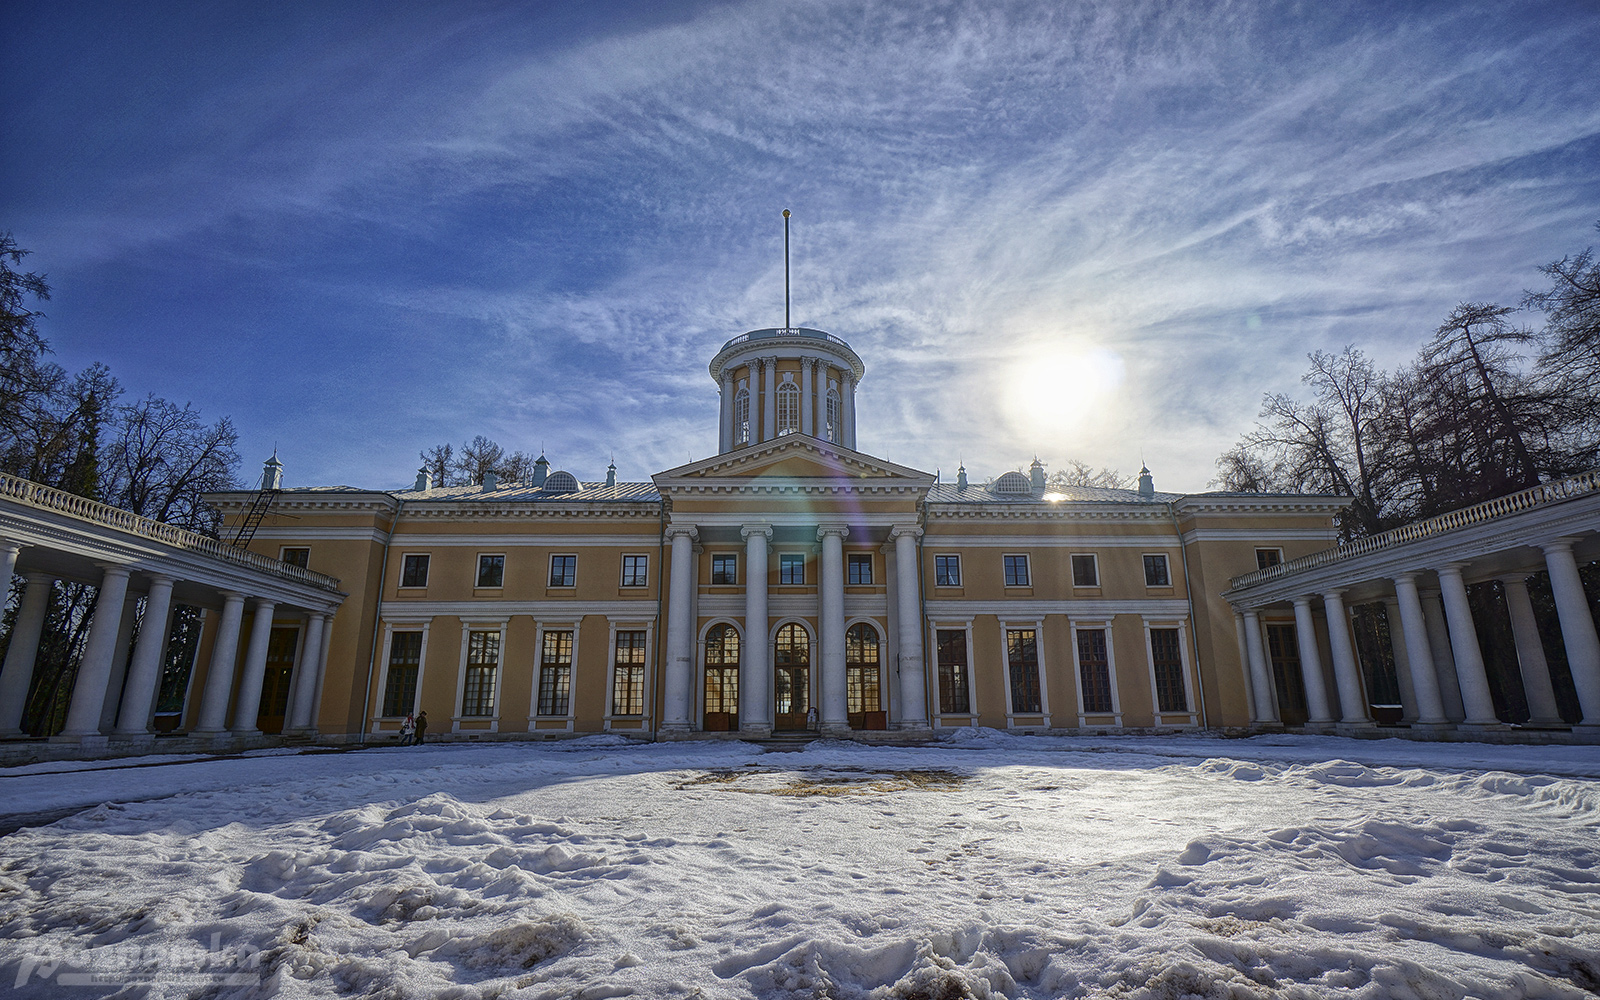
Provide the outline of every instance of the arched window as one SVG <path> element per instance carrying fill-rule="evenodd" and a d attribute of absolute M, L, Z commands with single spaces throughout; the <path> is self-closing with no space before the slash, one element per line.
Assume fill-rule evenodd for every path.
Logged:
<path fill-rule="evenodd" d="M 795 433 L 799 430 L 800 412 L 800 389 L 791 381 L 786 381 L 777 386 L 777 433 L 781 435 Z"/>
<path fill-rule="evenodd" d="M 741 388 L 737 393 L 734 400 L 734 433 L 736 445 L 746 445 L 750 443 L 751 439 L 750 406 L 750 394 L 748 389 Z"/>
<path fill-rule="evenodd" d="M 707 632 L 705 642 L 705 729 L 713 731 L 729 731 L 737 726 L 738 698 L 738 676 L 740 660 L 740 636 L 733 626 L 726 624 L 716 624 Z"/>
<path fill-rule="evenodd" d="M 877 631 L 869 624 L 862 622 L 849 627 L 846 634 L 847 684 L 847 709 L 850 727 L 859 729 L 866 727 L 866 714 L 881 711 L 880 685 L 880 644 Z"/>
<path fill-rule="evenodd" d="M 809 636 L 803 626 L 790 622 L 779 629 L 776 637 L 774 662 L 776 729 L 801 729 L 806 727 L 809 704 Z"/>
<path fill-rule="evenodd" d="M 838 443 L 842 440 L 841 427 L 841 401 L 837 389 L 829 388 L 826 399 L 826 428 L 825 439 L 833 443 Z"/>

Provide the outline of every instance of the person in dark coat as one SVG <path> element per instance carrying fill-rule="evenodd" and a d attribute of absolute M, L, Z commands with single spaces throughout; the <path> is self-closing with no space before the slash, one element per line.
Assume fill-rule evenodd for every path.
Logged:
<path fill-rule="evenodd" d="M 417 714 L 415 722 L 415 743 L 419 745 L 424 743 L 427 730 L 427 714 L 425 710 Z"/>

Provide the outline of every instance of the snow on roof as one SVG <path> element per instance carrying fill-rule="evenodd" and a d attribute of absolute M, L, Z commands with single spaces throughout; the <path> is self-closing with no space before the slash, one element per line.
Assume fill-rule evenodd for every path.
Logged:
<path fill-rule="evenodd" d="M 602 482 L 580 482 L 576 491 L 551 490 L 547 488 L 518 483 L 502 483 L 492 490 L 485 490 L 481 484 L 436 488 L 427 491 L 405 490 L 390 491 L 396 498 L 405 501 L 470 502 L 654 502 L 661 498 L 653 482 L 620 483 L 608 487 Z"/>
<path fill-rule="evenodd" d="M 1096 502 L 1142 504 L 1170 502 L 1181 498 L 1183 494 L 1157 493 L 1150 497 L 1141 496 L 1136 490 L 1101 487 L 1073 486 L 1049 486 L 1042 498 L 1031 493 L 994 493 L 987 485 L 970 484 L 964 489 L 950 483 L 937 483 L 930 488 L 927 502 L 956 504 L 987 503 L 1008 504 L 1054 502 Z"/>

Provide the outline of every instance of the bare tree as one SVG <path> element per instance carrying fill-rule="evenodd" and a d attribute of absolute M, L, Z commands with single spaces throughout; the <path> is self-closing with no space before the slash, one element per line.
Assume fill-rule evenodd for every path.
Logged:
<path fill-rule="evenodd" d="M 535 458 L 524 451 L 518 450 L 505 456 L 501 462 L 498 472 L 502 479 L 508 482 L 527 483 L 533 478 Z"/>
<path fill-rule="evenodd" d="M 482 435 L 477 435 L 469 442 L 463 445 L 460 454 L 455 463 L 454 469 L 462 484 L 482 484 L 487 474 L 492 472 L 498 474 L 499 468 L 504 458 L 504 450 L 500 445 Z"/>
<path fill-rule="evenodd" d="M 1571 445 L 1592 463 L 1600 437 L 1600 266 L 1591 247 L 1575 255 L 1565 257 L 1539 269 L 1551 279 L 1550 289 L 1524 293 L 1523 305 L 1545 312 L 1546 324 L 1540 335 L 1541 353 L 1537 371 L 1552 384 L 1563 406 L 1563 414 L 1577 437 Z"/>
<path fill-rule="evenodd" d="M 237 434 L 227 417 L 206 426 L 191 405 L 180 406 L 152 395 L 136 403 L 117 408 L 117 433 L 102 451 L 103 487 L 107 501 L 137 514 L 214 535 L 220 526 L 217 512 L 199 499 L 204 493 L 237 487 Z"/>
<path fill-rule="evenodd" d="M 1063 467 L 1056 470 L 1048 478 L 1048 484 L 1055 486 L 1065 486 L 1127 488 L 1132 485 L 1132 479 L 1123 475 L 1116 470 L 1104 467 L 1096 471 L 1088 464 L 1078 460 L 1068 460 Z"/>
<path fill-rule="evenodd" d="M 430 474 L 435 487 L 445 487 L 453 484 L 452 476 L 455 465 L 453 457 L 453 447 L 445 442 L 423 451 L 419 454 L 424 467 Z"/>

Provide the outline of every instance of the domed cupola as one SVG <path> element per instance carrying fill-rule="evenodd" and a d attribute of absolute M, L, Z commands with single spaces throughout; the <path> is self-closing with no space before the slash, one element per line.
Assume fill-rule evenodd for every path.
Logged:
<path fill-rule="evenodd" d="M 864 364 L 846 342 L 823 331 L 805 328 L 772 328 L 751 331 L 728 340 L 710 363 L 710 374 L 721 388 L 720 454 L 796 433 L 810 435 L 852 450 L 856 449 L 855 388 L 865 371 Z"/>

